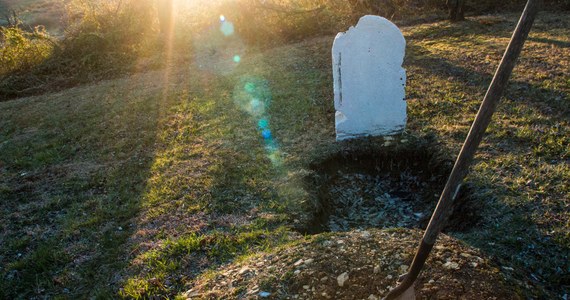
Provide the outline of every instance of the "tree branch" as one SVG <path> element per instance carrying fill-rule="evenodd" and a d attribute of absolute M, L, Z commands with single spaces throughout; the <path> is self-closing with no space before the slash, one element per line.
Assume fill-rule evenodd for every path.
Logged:
<path fill-rule="evenodd" d="M 258 6 L 260 8 L 270 10 L 277 12 L 289 14 L 296 14 L 309 13 L 318 12 L 322 11 L 325 7 L 325 5 L 322 5 L 318 7 L 311 9 L 306 10 L 302 9 L 293 9 L 287 8 L 274 4 L 265 3 L 266 1 L 261 0 L 257 0 Z"/>

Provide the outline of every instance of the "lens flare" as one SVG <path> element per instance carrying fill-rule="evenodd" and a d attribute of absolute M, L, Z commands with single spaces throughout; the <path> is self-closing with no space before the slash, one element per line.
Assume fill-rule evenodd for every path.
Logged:
<path fill-rule="evenodd" d="M 272 131 L 270 125 L 268 114 L 272 97 L 268 81 L 264 79 L 255 77 L 243 77 L 236 85 L 234 89 L 234 102 L 243 110 L 247 112 L 253 117 L 255 117 L 258 131 L 262 139 L 267 156 L 274 166 L 281 166 L 282 162 L 282 153 L 280 152 L 278 143 L 275 139 Z"/>
<path fill-rule="evenodd" d="M 245 91 L 249 93 L 253 93 L 254 92 L 256 87 L 254 83 L 250 82 L 247 82 L 244 87 Z"/>
<path fill-rule="evenodd" d="M 230 36 L 234 34 L 234 26 L 232 22 L 225 20 L 220 27 L 220 30 L 226 37 Z"/>
<path fill-rule="evenodd" d="M 229 22 L 226 20 L 220 24 L 218 22 L 207 30 L 199 33 L 192 41 L 194 45 L 194 58 L 197 66 L 202 70 L 221 75 L 229 75 L 235 70 L 241 60 L 243 53 L 245 53 L 246 47 L 242 39 L 237 34 L 227 35 L 220 30 L 220 26 L 226 27 Z"/>
<path fill-rule="evenodd" d="M 261 134 L 264 139 L 267 140 L 268 140 L 272 139 L 272 134 L 270 129 L 264 129 Z"/>
<path fill-rule="evenodd" d="M 269 125 L 269 121 L 266 119 L 264 118 L 258 121 L 258 128 L 262 130 L 265 129 L 267 129 Z"/>
<path fill-rule="evenodd" d="M 283 162 L 282 163 L 282 158 L 281 154 L 277 151 L 276 152 L 270 153 L 268 157 L 273 164 L 273 165 L 277 166 L 281 166 Z"/>
<path fill-rule="evenodd" d="M 220 15 L 219 20 L 220 18 L 220 22 L 225 22 L 226 21 L 226 17 L 224 15 Z"/>

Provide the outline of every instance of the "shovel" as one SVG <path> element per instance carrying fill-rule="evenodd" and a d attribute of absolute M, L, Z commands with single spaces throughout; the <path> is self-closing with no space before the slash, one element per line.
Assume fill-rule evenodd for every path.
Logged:
<path fill-rule="evenodd" d="M 426 230 L 412 263 L 407 274 L 403 275 L 401 283 L 387 294 L 385 300 L 398 299 L 415 299 L 413 285 L 433 247 L 438 235 L 446 223 L 451 211 L 451 206 L 457 195 L 463 180 L 467 174 L 468 168 L 488 126 L 513 69 L 539 9 L 540 0 L 528 0 L 521 17 L 482 103 L 457 159 Z"/>

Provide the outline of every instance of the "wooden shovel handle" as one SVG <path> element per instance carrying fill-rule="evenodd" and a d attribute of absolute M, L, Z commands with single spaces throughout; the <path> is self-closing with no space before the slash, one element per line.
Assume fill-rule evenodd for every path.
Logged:
<path fill-rule="evenodd" d="M 521 17 L 482 103 L 461 150 L 439 200 L 408 273 L 400 284 L 387 295 L 385 299 L 395 299 L 412 285 L 417 278 L 440 232 L 446 223 L 451 211 L 451 206 L 463 180 L 467 174 L 469 166 L 488 126 L 492 116 L 508 82 L 510 76 L 532 26 L 540 5 L 541 0 L 528 0 Z"/>

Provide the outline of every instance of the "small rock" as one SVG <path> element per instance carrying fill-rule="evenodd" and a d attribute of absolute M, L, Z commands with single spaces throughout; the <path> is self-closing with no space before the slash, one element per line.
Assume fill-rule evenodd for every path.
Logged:
<path fill-rule="evenodd" d="M 310 286 L 309 285 L 305 285 L 304 284 L 303 289 L 308 290 L 310 289 Z"/>
<path fill-rule="evenodd" d="M 337 282 L 340 287 L 343 287 L 345 283 L 349 278 L 348 272 L 345 272 L 341 274 L 337 277 Z"/>
<path fill-rule="evenodd" d="M 431 279 L 427 282 L 430 284 L 432 284 L 436 281 L 435 280 Z"/>
<path fill-rule="evenodd" d="M 326 282 L 328 280 L 328 276 L 326 276 L 320 279 L 321 282 Z"/>
<path fill-rule="evenodd" d="M 300 270 L 295 270 L 294 273 L 294 275 L 298 275 L 300 272 Z"/>
<path fill-rule="evenodd" d="M 243 275 L 244 274 L 250 270 L 249 267 L 245 266 L 241 268 L 238 273 L 239 275 Z"/>
<path fill-rule="evenodd" d="M 302 264 L 303 263 L 303 259 L 299 259 L 298 261 L 294 263 L 294 266 L 298 266 Z"/>
<path fill-rule="evenodd" d="M 200 295 L 202 294 L 197 291 L 189 290 L 183 294 L 185 297 L 190 298 L 194 298 L 202 296 Z"/>
<path fill-rule="evenodd" d="M 361 234 L 362 237 L 366 239 L 371 237 L 371 236 L 370 232 L 366 231 L 363 231 Z"/>
<path fill-rule="evenodd" d="M 366 299 L 371 300 L 378 300 L 378 298 L 373 294 L 372 294 Z"/>
<path fill-rule="evenodd" d="M 399 269 L 401 273 L 403 273 L 407 272 L 407 271 L 409 267 L 408 265 L 401 265 Z"/>
<path fill-rule="evenodd" d="M 449 261 L 447 262 L 443 265 L 444 268 L 449 269 L 457 270 L 460 269 L 459 266 L 459 264 L 455 262 Z"/>
<path fill-rule="evenodd" d="M 380 267 L 381 266 L 377 265 L 375 267 L 374 265 L 373 273 L 376 274 L 380 272 Z"/>
<path fill-rule="evenodd" d="M 313 263 L 314 261 L 314 259 L 310 258 L 312 259 L 308 259 L 304 261 L 304 264 L 308 265 L 309 264 Z"/>
<path fill-rule="evenodd" d="M 271 294 L 270 292 L 262 291 L 259 294 L 259 296 L 262 298 L 266 298 L 270 296 Z"/>

